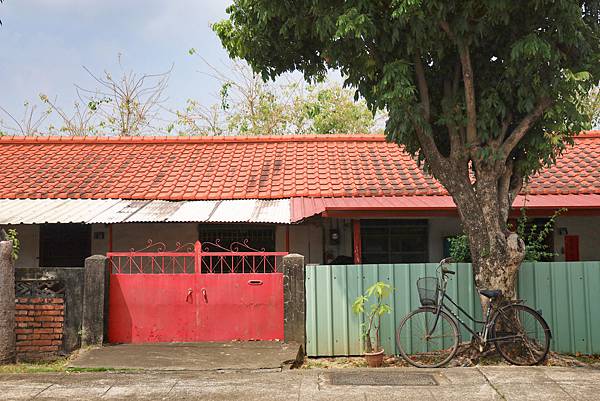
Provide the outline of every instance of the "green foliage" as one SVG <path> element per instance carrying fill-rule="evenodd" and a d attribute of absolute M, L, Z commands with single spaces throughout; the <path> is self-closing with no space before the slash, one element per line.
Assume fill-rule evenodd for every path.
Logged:
<path fill-rule="evenodd" d="M 193 100 L 189 100 L 185 110 L 177 112 L 179 133 L 195 135 L 201 134 L 218 135 L 227 134 L 264 135 L 307 134 L 313 135 L 328 134 L 345 134 L 377 132 L 377 120 L 368 108 L 364 99 L 355 100 L 353 91 L 335 83 L 322 83 L 305 86 L 300 82 L 287 82 L 265 83 L 246 66 L 241 64 L 235 64 L 233 70 L 237 73 L 234 80 L 218 74 L 216 78 L 221 80 L 221 87 L 219 93 L 219 103 L 206 107 Z"/>
<path fill-rule="evenodd" d="M 567 209 L 558 209 L 541 227 L 536 224 L 531 224 L 531 219 L 527 217 L 525 208 L 521 208 L 521 213 L 517 221 L 516 232 L 525 244 L 525 256 L 524 261 L 543 261 L 553 258 L 556 254 L 548 251 L 547 239 L 553 232 L 556 219 L 560 214 L 564 213 Z M 454 261 L 468 263 L 472 261 L 469 246 L 468 237 L 464 234 L 449 239 L 450 251 L 450 255 Z"/>
<path fill-rule="evenodd" d="M 471 256 L 468 239 L 467 235 L 463 234 L 458 236 L 448 238 L 450 255 L 453 261 L 460 263 L 471 263 Z"/>
<path fill-rule="evenodd" d="M 385 132 L 390 140 L 406 145 L 406 149 L 427 163 L 415 130 L 421 129 L 433 136 L 443 155 L 449 152 L 449 126 L 463 133 L 467 125 L 466 102 L 462 79 L 455 85 L 452 78 L 461 75 L 458 47 L 468 45 L 474 78 L 478 155 L 487 161 L 500 157 L 491 140 L 502 140 L 504 122 L 508 121 L 509 132 L 534 109 L 541 99 L 549 99 L 551 104 L 510 154 L 521 176 L 528 176 L 554 160 L 576 133 L 591 126 L 585 107 L 585 96 L 598 83 L 600 76 L 599 6 L 596 0 L 525 0 L 517 2 L 509 0 L 462 0 L 446 1 L 396 0 L 381 2 L 363 0 L 348 2 L 325 0 L 297 1 L 292 8 L 286 3 L 267 0 L 235 0 L 227 9 L 230 18 L 212 25 L 231 57 L 244 58 L 264 79 L 274 78 L 289 71 L 300 70 L 308 80 L 321 80 L 329 69 L 340 69 L 346 80 L 345 84 L 356 89 L 372 110 L 386 110 L 389 114 Z M 415 57 L 421 57 L 429 92 L 431 118 L 422 118 L 422 105 L 415 74 Z"/>
<path fill-rule="evenodd" d="M 18 238 L 18 232 L 14 229 L 7 229 L 9 230 L 0 229 L 0 240 L 7 241 L 12 241 L 12 258 L 15 262 L 19 256 L 20 246 L 20 242 Z"/>
<path fill-rule="evenodd" d="M 381 316 L 391 313 L 392 309 L 389 304 L 384 303 L 384 300 L 390 296 L 392 288 L 389 284 L 379 281 L 374 284 L 366 290 L 364 295 L 358 296 L 353 303 L 352 310 L 355 314 L 366 314 L 366 320 L 362 325 L 366 352 L 377 352 L 381 349 L 380 332 L 380 320 Z M 371 332 L 375 329 L 375 346 L 373 347 Z M 371 299 L 375 300 L 369 305 L 368 312 L 365 312 L 365 306 Z"/>

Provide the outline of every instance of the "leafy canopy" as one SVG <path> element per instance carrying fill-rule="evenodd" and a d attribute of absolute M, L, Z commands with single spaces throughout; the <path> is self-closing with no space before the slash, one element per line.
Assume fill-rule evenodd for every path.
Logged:
<path fill-rule="evenodd" d="M 574 134 L 590 126 L 584 100 L 600 76 L 598 1 L 566 0 L 465 0 L 445 1 L 399 0 L 299 0 L 291 3 L 267 0 L 235 0 L 228 10 L 229 18 L 212 26 L 231 56 L 245 59 L 265 79 L 273 79 L 286 71 L 301 70 L 309 81 L 322 78 L 328 69 L 339 69 L 346 79 L 345 84 L 357 89 L 356 95 L 362 95 L 372 110 L 384 109 L 390 112 L 385 131 L 389 139 L 405 145 L 408 151 L 431 164 L 431 160 L 424 151 L 422 132 L 431 137 L 442 155 L 450 154 L 451 132 L 457 132 L 463 150 L 468 149 L 470 160 L 487 161 L 510 157 L 520 177 L 527 176 L 554 159 Z M 499 146 L 532 113 L 526 134 L 515 136 L 514 144 Z M 424 88 L 417 79 L 419 68 L 422 72 Z M 466 93 L 474 94 L 472 108 Z M 470 79 L 474 83 L 471 89 L 467 86 Z M 465 70 L 464 65 L 471 65 L 471 71 Z"/>

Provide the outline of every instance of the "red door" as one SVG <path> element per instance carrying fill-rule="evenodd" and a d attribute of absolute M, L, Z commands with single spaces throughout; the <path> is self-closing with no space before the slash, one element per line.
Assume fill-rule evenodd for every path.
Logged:
<path fill-rule="evenodd" d="M 565 261 L 580 261 L 579 248 L 579 235 L 565 235 L 564 239 Z"/>
<path fill-rule="evenodd" d="M 277 259 L 287 254 L 272 252 L 202 252 L 198 242 L 193 252 L 109 252 L 111 267 L 109 294 L 108 340 L 113 343 L 188 342 L 245 340 L 283 340 L 283 274 L 277 271 Z"/>

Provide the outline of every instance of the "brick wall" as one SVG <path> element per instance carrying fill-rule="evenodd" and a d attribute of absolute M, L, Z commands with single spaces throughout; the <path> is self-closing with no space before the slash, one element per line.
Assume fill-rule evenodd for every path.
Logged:
<path fill-rule="evenodd" d="M 28 360 L 51 359 L 56 356 L 63 350 L 64 300 L 61 296 L 51 298 L 16 298 L 16 334 L 17 358 L 20 360 Z"/>

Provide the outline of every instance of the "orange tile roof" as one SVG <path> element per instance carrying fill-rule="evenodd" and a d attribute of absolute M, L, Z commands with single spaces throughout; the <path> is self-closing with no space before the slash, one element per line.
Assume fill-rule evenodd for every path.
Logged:
<path fill-rule="evenodd" d="M 416 164 L 400 147 L 385 142 L 383 136 L 367 135 L 331 136 L 225 137 L 0 137 L 0 198 L 107 198 L 181 200 L 317 197 L 414 196 L 447 194 L 441 184 L 418 168 Z M 575 147 L 567 151 L 555 166 L 533 178 L 527 189 L 530 194 L 600 194 L 600 132 L 592 132 L 577 138 Z"/>

